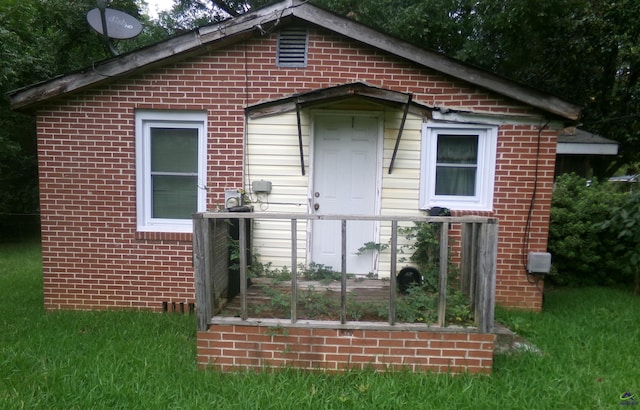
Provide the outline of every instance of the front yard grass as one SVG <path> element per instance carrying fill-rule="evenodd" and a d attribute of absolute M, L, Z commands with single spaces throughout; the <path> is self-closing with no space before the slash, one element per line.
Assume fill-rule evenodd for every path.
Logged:
<path fill-rule="evenodd" d="M 498 309 L 497 318 L 542 350 L 542 355 L 531 352 L 497 355 L 492 376 L 413 374 L 404 372 L 386 373 L 356 371 L 333 375 L 292 370 L 270 371 L 259 373 L 224 374 L 211 370 L 203 371 L 196 368 L 195 321 L 194 316 L 143 312 L 43 312 L 42 285 L 39 248 L 37 243 L 0 245 L 0 409 L 25 408 L 68 409 L 107 408 L 146 409 L 154 408 L 271 409 L 407 408 L 542 409 L 568 408 L 587 409 L 619 406 L 621 393 L 632 392 L 640 399 L 640 367 L 636 361 L 640 344 L 640 299 L 623 290 L 595 288 L 552 291 L 546 295 L 544 312 L 539 314 Z"/>

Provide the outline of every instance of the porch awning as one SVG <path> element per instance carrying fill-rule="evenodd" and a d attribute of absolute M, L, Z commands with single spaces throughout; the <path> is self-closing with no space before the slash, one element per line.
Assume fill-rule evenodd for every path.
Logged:
<path fill-rule="evenodd" d="M 436 108 L 415 102 L 410 99 L 411 94 L 380 88 L 361 82 L 355 82 L 326 88 L 313 90 L 255 104 L 246 107 L 245 112 L 249 118 L 257 118 L 289 112 L 296 110 L 296 105 L 305 108 L 311 105 L 342 100 L 348 98 L 358 97 L 387 105 L 398 106 L 402 106 L 408 103 L 410 104 L 409 111 L 430 118 L 430 112 Z"/>
<path fill-rule="evenodd" d="M 431 118 L 431 111 L 435 108 L 414 102 L 412 94 L 394 91 L 373 86 L 360 82 L 356 82 L 327 88 L 314 90 L 256 104 L 246 107 L 245 112 L 249 118 L 257 118 L 290 112 L 295 110 L 297 115 L 299 145 L 302 176 L 305 172 L 300 115 L 301 109 L 312 105 L 342 100 L 356 97 L 395 107 L 402 107 L 403 114 L 391 161 L 389 165 L 389 174 L 391 174 L 408 112 L 412 112 L 427 118 Z"/>

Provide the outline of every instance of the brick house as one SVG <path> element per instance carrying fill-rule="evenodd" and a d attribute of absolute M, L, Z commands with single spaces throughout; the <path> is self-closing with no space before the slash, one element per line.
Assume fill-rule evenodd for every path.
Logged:
<path fill-rule="evenodd" d="M 35 114 L 37 127 L 45 309 L 135 308 L 155 310 L 194 303 L 191 213 L 224 207 L 235 191 L 245 191 L 255 204 L 255 212 L 357 212 L 385 215 L 419 215 L 432 207 L 447 207 L 456 215 L 492 216 L 500 219 L 496 293 L 497 303 L 536 310 L 541 309 L 541 279 L 525 271 L 528 252 L 546 252 L 549 215 L 558 131 L 579 118 L 579 108 L 560 99 L 438 54 L 409 44 L 297 0 L 286 0 L 240 17 L 198 29 L 157 44 L 95 64 L 94 66 L 9 93 L 13 109 Z M 256 227 L 254 245 L 275 265 L 285 264 L 277 238 L 282 226 L 265 224 Z M 318 261 L 322 250 L 314 247 L 328 243 L 321 230 L 308 226 L 300 251 L 299 262 Z M 387 272 L 389 260 L 383 256 L 353 262 L 356 273 Z M 356 242 L 384 242 L 385 230 L 375 225 L 365 227 Z"/>

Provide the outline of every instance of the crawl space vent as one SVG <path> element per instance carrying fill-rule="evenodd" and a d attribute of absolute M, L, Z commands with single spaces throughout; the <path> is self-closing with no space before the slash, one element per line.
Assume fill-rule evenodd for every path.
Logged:
<path fill-rule="evenodd" d="M 280 30 L 278 36 L 277 61 L 277 65 L 281 67 L 305 67 L 307 63 L 307 47 L 308 37 L 306 28 L 300 27 L 292 27 Z"/>

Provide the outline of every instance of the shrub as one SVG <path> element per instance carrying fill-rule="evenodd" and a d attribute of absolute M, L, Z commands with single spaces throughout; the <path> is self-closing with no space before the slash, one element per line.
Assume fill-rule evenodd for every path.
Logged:
<path fill-rule="evenodd" d="M 628 194 L 621 192 L 610 183 L 594 181 L 587 184 L 587 180 L 574 174 L 567 174 L 558 177 L 552 199 L 548 248 L 553 256 L 553 276 L 549 277 L 551 283 L 574 286 L 607 285 L 627 282 L 629 277 L 621 269 L 618 234 L 610 229 L 603 229 L 603 223 L 611 219 Z"/>
<path fill-rule="evenodd" d="M 610 235 L 617 235 L 617 241 L 613 249 L 621 255 L 617 262 L 624 275 L 635 278 L 634 293 L 640 296 L 640 191 L 636 190 L 633 194 L 627 195 L 621 206 L 615 208 L 611 219 L 607 221 L 601 226 L 602 230 Z"/>

